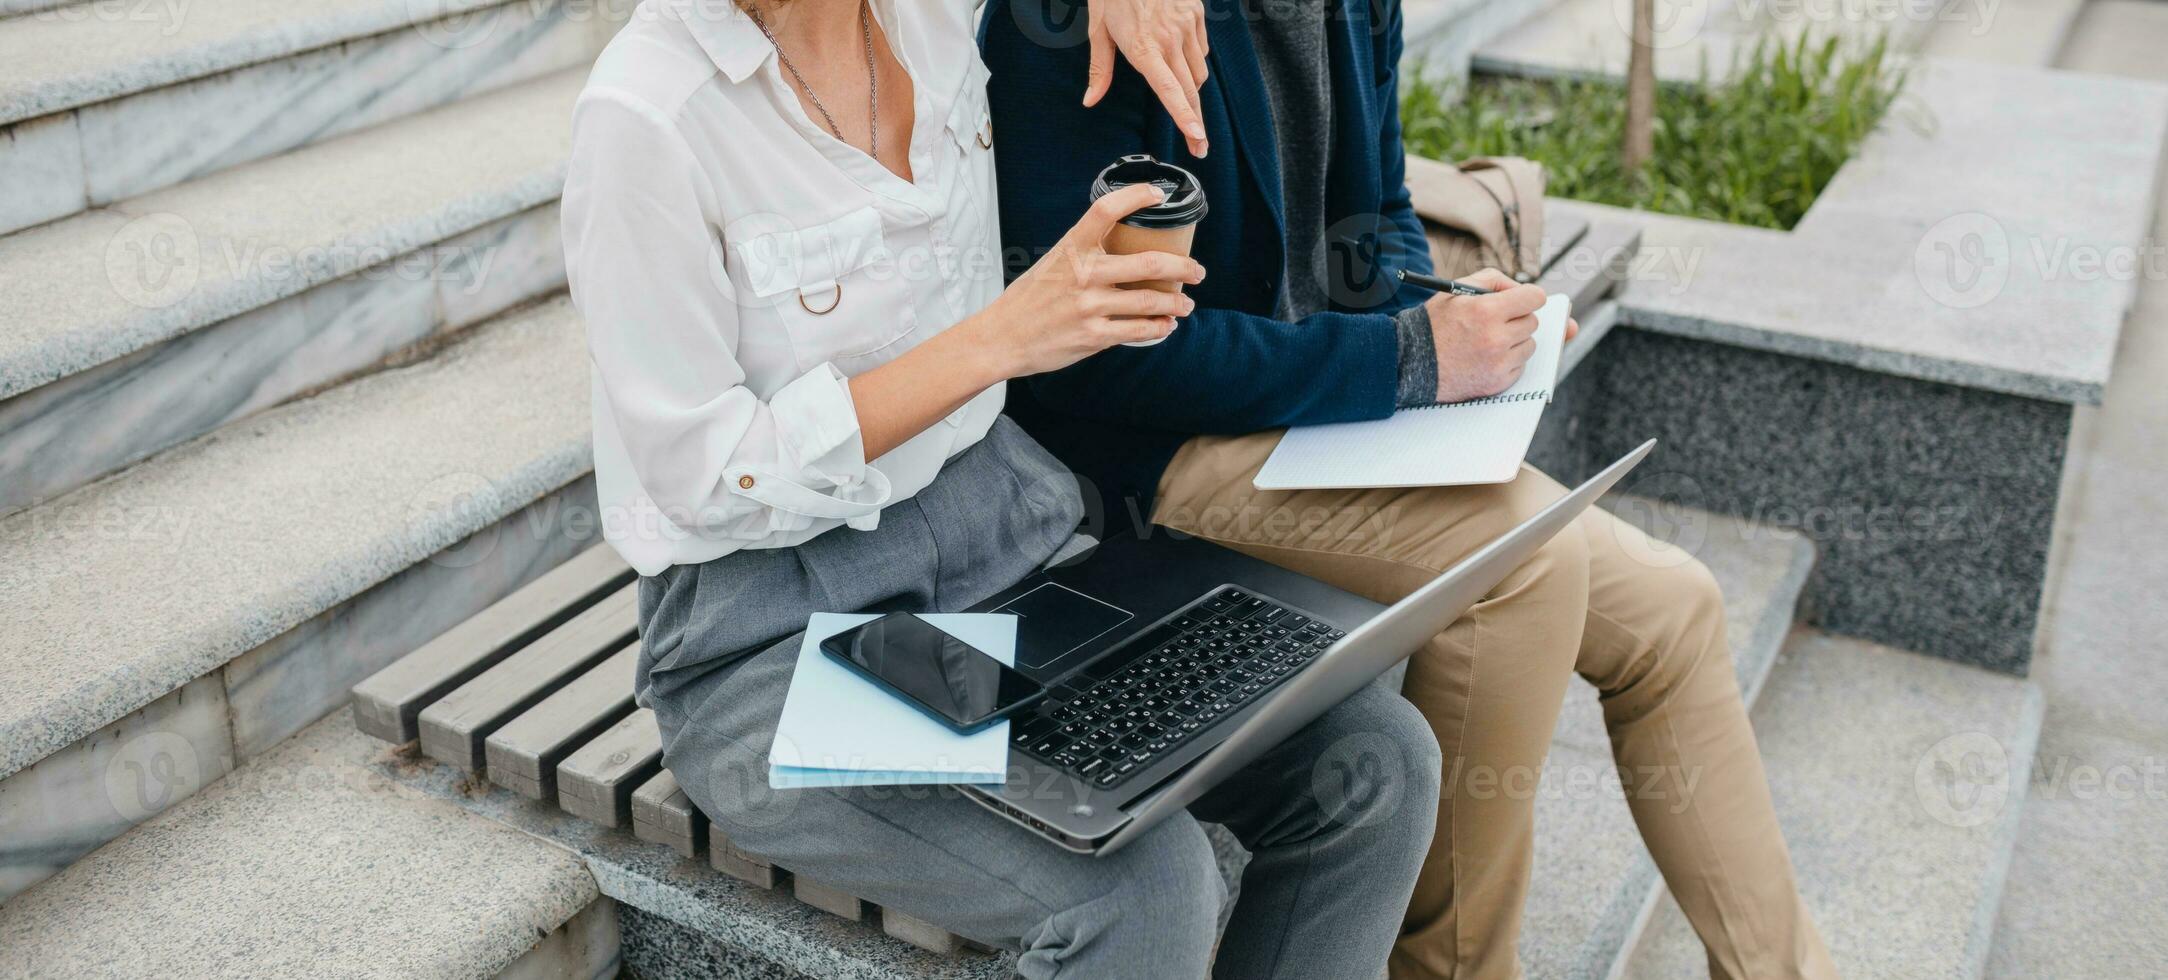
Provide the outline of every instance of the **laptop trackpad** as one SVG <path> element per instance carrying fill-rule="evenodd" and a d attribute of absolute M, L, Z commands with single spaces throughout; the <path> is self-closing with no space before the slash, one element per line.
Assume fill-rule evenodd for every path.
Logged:
<path fill-rule="evenodd" d="M 1016 666 L 1028 669 L 1045 668 L 1133 618 L 1132 613 L 1050 581 L 992 611 L 1018 615 L 1018 635 Z"/>

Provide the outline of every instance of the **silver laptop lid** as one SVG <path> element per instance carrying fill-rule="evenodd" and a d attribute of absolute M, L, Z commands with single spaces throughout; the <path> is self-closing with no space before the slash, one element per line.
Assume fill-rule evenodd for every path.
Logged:
<path fill-rule="evenodd" d="M 1116 851 L 1157 822 L 1162 815 L 1186 806 L 1228 775 L 1242 768 L 1405 658 L 1460 617 L 1509 573 L 1607 492 L 1650 453 L 1657 442 L 1651 439 L 1549 506 L 1351 632 L 1264 701 L 1260 709 L 1182 773 L 1129 806 L 1130 821 L 1096 853 L 1103 855 Z"/>

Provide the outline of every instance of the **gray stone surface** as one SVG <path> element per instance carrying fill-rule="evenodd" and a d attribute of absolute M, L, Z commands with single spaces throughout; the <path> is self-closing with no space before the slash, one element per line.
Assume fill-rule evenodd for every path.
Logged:
<path fill-rule="evenodd" d="M 1858 977 L 1967 977 L 1977 975 L 1984 958 L 2040 732 L 2042 700 L 2034 684 L 1887 648 L 1804 633 L 1787 648 L 1754 712 L 1755 725 L 1801 888 L 1842 975 Z M 1705 962 L 1701 948 L 1673 903 L 1665 899 L 1623 973 L 1634 980 L 1701 975 Z"/>
<path fill-rule="evenodd" d="M 1402 5 L 1404 28 L 1405 57 L 1410 68 L 1419 68 L 1434 80 L 1451 86 L 1465 80 L 1476 51 L 1556 4 L 1558 0 L 1406 0 Z"/>
<path fill-rule="evenodd" d="M 2160 56 L 2162 39 L 2168 36 L 2168 10 L 2148 0 L 2087 0 L 2059 56 L 2059 66 L 2074 71 L 2103 74 L 2157 83 L 2168 83 L 2168 68 Z"/>
<path fill-rule="evenodd" d="M 807 976 L 727 946 L 672 921 L 629 906 L 621 906 L 620 921 L 623 934 L 623 961 L 628 972 L 642 980 L 808 980 Z"/>
<path fill-rule="evenodd" d="M 1655 459 L 1629 478 L 1628 492 L 1801 531 L 1816 541 L 1822 553 L 1806 595 L 1805 617 L 1822 628 L 1994 668 L 2021 673 L 2030 659 L 2072 406 L 1923 381 L 1714 343 L 1701 343 L 1635 329 L 1620 329 L 1571 377 L 1546 426 L 1536 458 L 1563 479 L 1582 476 L 1651 437 L 1662 441 Z"/>
<path fill-rule="evenodd" d="M 13 16 L 67 5 L 76 0 L 0 0 L 0 16 Z"/>
<path fill-rule="evenodd" d="M 1659 880 L 1620 791 L 1593 686 L 1575 679 L 1537 791 L 1535 860 L 1521 941 L 1522 962 L 1529 976 L 1541 978 L 1599 978 L 1607 976 Z M 1689 554 L 1705 563 L 1725 589 L 1728 639 L 1741 689 L 1751 704 L 1792 624 L 1794 606 L 1815 558 L 1812 545 L 1790 532 L 1684 508 L 1659 499 L 1623 497 L 1609 501 L 1608 509 L 1677 548 L 1657 553 L 1655 561 Z"/>
<path fill-rule="evenodd" d="M 475 786 L 448 767 L 434 764 L 402 765 L 386 760 L 377 771 L 417 791 L 433 795 L 581 854 L 601 891 L 621 904 L 621 913 L 636 910 L 672 923 L 701 940 L 693 947 L 735 969 L 740 967 L 725 952 L 740 960 L 762 962 L 826 980 L 1005 980 L 1012 975 L 1006 955 L 939 956 L 910 946 L 884 934 L 876 922 L 848 922 L 795 900 L 787 889 L 763 889 L 679 856 L 667 846 L 639 840 L 626 831 L 605 829 L 548 804 L 528 800 L 502 788 Z M 626 928 L 627 963 L 640 962 L 638 928 Z M 789 977 L 791 973 L 748 972 L 720 976 Z"/>
<path fill-rule="evenodd" d="M 622 941 L 617 904 L 606 898 L 598 898 L 570 920 L 542 938 L 517 960 L 496 974 L 492 980 L 609 980 L 620 975 L 623 964 L 621 957 Z"/>
<path fill-rule="evenodd" d="M 557 207 L 549 203 L 435 245 L 427 256 L 410 256 L 336 280 L 0 401 L 0 517 L 64 493 L 153 453 L 349 376 L 412 357 L 412 350 L 514 305 L 564 288 Z"/>
<path fill-rule="evenodd" d="M 446 44 L 434 29 L 400 30 L 78 109 L 84 167 L 78 182 L 87 185 L 91 206 L 100 206 L 524 81 L 591 62 L 618 24 L 580 0 L 535 0 L 488 8 L 461 22 L 459 38 L 473 37 L 472 43 Z"/>
<path fill-rule="evenodd" d="M 2114 379 L 2099 410 L 2081 410 L 2072 446 L 2059 566 L 2047 603 L 2042 651 L 2033 671 L 2048 700 L 2045 731 L 1987 973 L 1999 980 L 2051 976 L 2114 977 L 2158 975 L 2168 955 L 2168 711 L 2168 658 L 2162 655 L 2168 612 L 2160 594 L 2168 575 L 2168 449 L 2168 385 L 2168 275 L 2144 282 L 2116 361 Z M 2070 69 L 2168 80 L 2168 5 L 2099 0 L 2086 7 L 2062 59 Z M 2155 241 L 2168 234 L 2168 212 L 2156 194 Z"/>
<path fill-rule="evenodd" d="M 6 397 L 438 243 L 556 199 L 561 187 L 569 136 L 570 106 L 584 75 L 572 70 L 217 174 L 0 239 L 0 290 L 12 300 L 0 315 L 0 397 Z M 435 255 L 407 260 L 427 276 Z"/>
<path fill-rule="evenodd" d="M 226 700 L 220 677 L 207 675 L 0 781 L 0 904 L 53 874 L 144 820 L 185 799 L 226 774 L 234 765 Z"/>
<path fill-rule="evenodd" d="M 577 857 L 560 848 L 400 785 L 376 767 L 401 764 L 342 718 L 332 718 L 132 831 L 0 909 L 0 975 L 91 977 L 487 977 L 502 969 L 598 898 L 597 888 Z"/>
<path fill-rule="evenodd" d="M 243 760 L 255 757 L 349 702 L 350 688 L 367 676 L 473 615 L 493 601 L 599 542 L 592 478 L 578 480 L 361 594 L 229 662 L 221 672 L 232 719 L 236 754 Z"/>
<path fill-rule="evenodd" d="M 592 481 L 582 480 L 296 628 L 0 782 L 0 902 L 223 776 L 236 762 L 252 759 L 342 705 L 355 676 L 420 643 L 592 541 Z"/>
<path fill-rule="evenodd" d="M 0 776 L 10 774 L 239 656 L 585 474 L 590 469 L 584 335 L 567 304 L 555 302 L 504 319 L 420 365 L 378 374 L 230 427 L 53 502 L 0 521 L 0 677 Z"/>
<path fill-rule="evenodd" d="M 7 194 L 0 196 L 0 234 L 75 213 L 87 205 L 82 175 L 82 158 L 75 117 L 62 115 L 0 127 L 0 172 L 8 176 Z"/>
<path fill-rule="evenodd" d="M 2144 209 L 2168 130 L 2168 87 L 2113 78 L 1924 59 L 1915 66 L 1904 103 L 1825 189 L 1800 225 L 1790 233 L 1633 212 L 1646 228 L 1643 256 L 1622 301 L 1624 323 L 1643 329 L 1861 367 L 1875 371 L 2062 402 L 2097 403 L 2137 279 L 2166 262 L 2145 235 Z M 1559 209 L 1620 216 L 1616 209 L 1556 201 Z"/>
<path fill-rule="evenodd" d="M 16 121 L 142 91 L 495 5 L 495 0 L 223 0 L 217 3 L 172 3 L 81 4 L 0 23 L 0 123 Z M 431 28 L 447 46 L 473 43 L 456 17 Z"/>
<path fill-rule="evenodd" d="M 1999 0 L 1994 4 L 1952 3 L 1950 10 L 1959 15 L 1941 20 L 1920 48 L 1929 57 L 1978 61 L 2025 67 L 2044 67 L 2053 65 L 2081 10 L 2089 5 L 2090 0 Z M 2146 3 L 2129 4 L 2144 7 Z"/>
<path fill-rule="evenodd" d="M 1806 35 L 1864 40 L 1886 32 L 1900 50 L 1916 46 L 1946 20 L 1942 3 L 1741 3 L 1724 0 L 1678 0 L 1659 8 L 1654 41 L 1658 79 L 1671 83 L 1695 83 L 1706 77 L 1727 78 L 1733 65 L 1763 39 L 1790 40 Z M 1473 68 L 1486 73 L 1534 77 L 1579 77 L 1616 78 L 1624 75 L 1630 47 L 1630 5 L 1620 0 L 1564 0 L 1482 46 L 1474 55 Z"/>

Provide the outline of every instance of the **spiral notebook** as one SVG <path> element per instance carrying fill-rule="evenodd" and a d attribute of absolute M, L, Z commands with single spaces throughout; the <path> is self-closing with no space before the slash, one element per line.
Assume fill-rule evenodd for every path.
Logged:
<path fill-rule="evenodd" d="M 1289 429 L 1252 483 L 1259 489 L 1274 490 L 1440 486 L 1503 483 L 1515 478 L 1543 414 L 1554 393 L 1571 305 L 1568 297 L 1554 294 L 1537 313 L 1536 348 L 1520 380 L 1501 394 L 1468 402 L 1404 409 L 1383 420 L 1300 427 Z"/>

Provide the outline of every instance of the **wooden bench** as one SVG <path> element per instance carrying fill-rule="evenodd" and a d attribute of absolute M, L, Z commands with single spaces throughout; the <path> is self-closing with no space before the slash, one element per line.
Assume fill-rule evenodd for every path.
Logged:
<path fill-rule="evenodd" d="M 887 934 L 930 951 L 955 955 L 976 945 L 921 919 L 872 903 L 787 870 L 736 846 L 709 825 L 661 763 L 661 743 L 651 711 L 635 708 L 632 690 L 638 651 L 634 574 L 605 544 L 589 549 L 357 685 L 351 692 L 356 723 L 367 734 L 393 744 L 418 743 L 422 756 L 605 827 L 623 829 L 763 889 L 789 888 L 798 901 L 854 922 L 877 919 Z"/>
<path fill-rule="evenodd" d="M 606 828 L 624 830 L 762 889 L 785 889 L 805 904 L 858 923 L 878 919 L 882 931 L 914 946 L 945 954 L 985 949 L 930 923 L 799 875 L 735 846 L 707 821 L 661 764 L 661 744 L 652 713 L 635 705 L 632 693 L 638 650 L 635 574 L 604 544 L 588 549 L 357 685 L 352 692 L 354 717 L 362 732 L 392 744 L 418 743 L 421 755 Z M 1620 271 L 1639 243 L 1637 229 L 1566 219 L 1551 223 L 1546 234 L 1544 287 L 1571 295 L 1584 318 L 1623 281 Z M 1558 262 L 1573 251 L 1606 261 Z"/>

